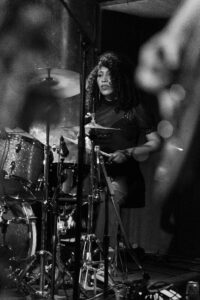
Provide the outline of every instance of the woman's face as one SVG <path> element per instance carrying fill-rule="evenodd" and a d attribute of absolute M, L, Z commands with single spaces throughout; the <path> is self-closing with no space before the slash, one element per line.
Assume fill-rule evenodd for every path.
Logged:
<path fill-rule="evenodd" d="M 103 66 L 99 68 L 97 75 L 97 83 L 101 94 L 106 97 L 107 96 L 111 96 L 109 95 L 113 94 L 113 86 L 112 84 L 110 72 L 108 68 Z"/>

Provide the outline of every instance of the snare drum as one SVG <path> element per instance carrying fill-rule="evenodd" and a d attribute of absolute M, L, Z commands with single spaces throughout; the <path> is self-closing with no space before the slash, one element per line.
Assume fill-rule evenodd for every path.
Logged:
<path fill-rule="evenodd" d="M 43 168 L 44 151 L 43 146 L 39 141 L 30 137 L 17 134 L 9 133 L 6 139 L 0 139 L 0 167 L 3 172 L 4 178 L 14 178 L 18 179 L 26 184 L 32 185 L 36 183 Z"/>

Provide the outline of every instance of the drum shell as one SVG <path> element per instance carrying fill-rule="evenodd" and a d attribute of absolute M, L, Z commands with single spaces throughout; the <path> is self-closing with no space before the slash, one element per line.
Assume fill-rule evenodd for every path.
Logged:
<path fill-rule="evenodd" d="M 76 195 L 77 193 L 78 170 L 78 164 L 76 163 L 63 163 L 62 169 L 61 173 L 62 173 L 61 179 L 61 183 L 60 192 L 65 194 Z M 58 183 L 58 179 L 57 175 L 58 171 L 58 163 L 52 163 L 50 167 L 49 182 L 50 190 L 55 190 L 56 187 Z M 83 197 L 86 197 L 89 193 L 90 189 L 89 174 L 89 165 L 84 165 L 83 170 L 83 187 L 82 194 L 83 192 Z"/>
<path fill-rule="evenodd" d="M 43 146 L 40 142 L 35 139 L 30 138 L 25 136 L 14 134 L 8 134 L 7 139 L 2 139 L 0 142 L 0 156 L 1 170 L 3 170 L 5 177 L 16 177 L 24 182 L 32 184 L 36 183 L 38 178 L 41 173 L 43 167 L 44 151 Z"/>
<path fill-rule="evenodd" d="M 37 244 L 36 227 L 36 218 L 30 205 L 26 202 L 22 203 L 12 200 L 6 204 L 6 210 L 3 216 L 3 220 L 7 220 L 7 227 L 5 233 L 5 246 L 10 249 L 11 249 L 13 257 L 22 259 L 27 258 L 35 254 Z M 0 235 L 0 243 L 2 248 L 3 242 L 3 234 L 1 230 Z M 0 206 L 2 210 L 2 204 L 0 201 Z"/>

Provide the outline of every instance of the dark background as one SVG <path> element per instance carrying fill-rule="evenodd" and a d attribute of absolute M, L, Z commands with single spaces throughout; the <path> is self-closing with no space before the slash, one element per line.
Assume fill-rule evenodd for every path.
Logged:
<path fill-rule="evenodd" d="M 142 213 L 137 211 L 129 212 L 129 216 L 124 218 L 127 220 L 128 232 L 140 231 L 135 234 L 134 239 L 148 250 L 162 252 L 179 256 L 200 257 L 200 236 L 199 232 L 200 224 L 200 202 L 199 179 L 199 168 L 196 167 L 194 173 L 189 182 L 185 185 L 185 180 L 182 180 L 183 174 L 180 174 L 178 183 L 164 204 L 158 203 L 152 198 L 153 172 L 153 168 L 158 160 L 158 155 L 147 163 L 142 165 L 147 186 L 146 207 Z M 118 12 L 102 10 L 102 14 L 100 30 L 99 48 L 101 53 L 105 51 L 110 50 L 127 55 L 133 62 L 137 67 L 139 48 L 154 34 L 162 29 L 169 19 L 147 18 L 124 14 Z M 154 114 L 158 122 L 160 118 L 158 108 L 157 98 L 139 89 L 142 101 L 149 112 Z M 194 165 L 199 163 L 197 145 L 194 145 L 195 152 L 191 149 L 188 155 L 193 156 L 193 165 L 187 162 L 182 171 L 187 174 Z M 190 157 L 186 159 L 189 161 Z"/>

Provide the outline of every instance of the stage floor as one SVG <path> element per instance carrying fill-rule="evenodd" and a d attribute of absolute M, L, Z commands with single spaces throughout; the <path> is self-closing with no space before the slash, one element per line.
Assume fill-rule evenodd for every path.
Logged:
<path fill-rule="evenodd" d="M 127 271 L 122 272 L 122 268 L 120 266 L 120 261 L 118 260 L 118 269 L 108 268 L 112 276 L 109 276 L 109 290 L 106 296 L 103 295 L 103 288 L 104 274 L 103 270 L 96 273 L 97 284 L 95 285 L 97 289 L 95 297 L 94 288 L 94 272 L 89 272 L 90 285 L 84 285 L 84 281 L 82 281 L 80 296 L 80 299 L 136 299 L 134 296 L 140 292 L 145 295 L 146 291 L 152 294 L 156 293 L 158 290 L 162 292 L 164 289 L 171 293 L 175 292 L 175 296 L 174 300 L 186 297 L 185 296 L 185 292 L 187 281 L 200 281 L 200 259 L 192 259 L 168 256 L 151 255 L 145 254 L 141 262 L 143 269 L 139 270 L 133 259 L 128 256 L 126 258 L 126 264 L 124 259 L 123 262 L 123 268 Z M 48 298 L 37 296 L 26 295 L 26 296 L 12 288 L 3 290 L 0 296 L 0 300 L 24 300 L 47 299 L 52 299 Z M 73 290 L 72 286 L 65 286 L 65 291 L 61 284 L 56 293 L 54 299 L 59 300 L 69 300 L 73 299 Z M 118 292 L 122 297 L 120 298 L 115 294 Z M 171 297 L 169 293 L 169 297 L 165 297 L 166 299 Z M 141 293 L 140 298 L 141 300 L 142 298 Z M 180 295 L 177 298 L 176 295 Z"/>

